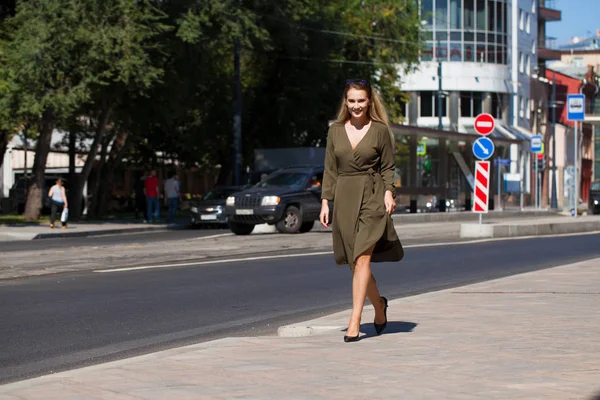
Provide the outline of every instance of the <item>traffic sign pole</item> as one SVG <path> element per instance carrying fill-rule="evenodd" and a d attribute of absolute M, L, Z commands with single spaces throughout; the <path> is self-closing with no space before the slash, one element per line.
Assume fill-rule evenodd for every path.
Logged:
<path fill-rule="evenodd" d="M 581 94 L 569 94 L 567 97 L 567 119 L 570 121 L 574 121 L 574 164 L 573 203 L 573 217 L 577 217 L 579 199 L 578 186 L 578 176 L 577 172 L 578 168 L 578 145 L 579 143 L 578 138 L 579 134 L 578 129 L 578 121 L 584 121 L 585 117 L 585 95 Z M 556 162 L 554 159 L 553 161 L 554 165 Z"/>
<path fill-rule="evenodd" d="M 580 134 L 577 130 L 578 121 L 575 121 L 575 133 L 573 136 L 573 148 L 575 149 L 574 153 L 575 153 L 573 160 L 573 169 L 574 173 L 573 180 L 573 203 L 575 203 L 573 206 L 573 217 L 577 218 L 577 206 L 579 203 L 579 193 L 577 193 L 577 169 L 578 165 L 577 152 L 577 145 L 579 141 L 577 137 Z"/>
<path fill-rule="evenodd" d="M 538 172 L 538 162 L 537 157 L 538 156 L 534 157 L 534 161 L 535 165 L 534 164 L 535 182 L 535 208 L 538 208 L 538 185 L 539 181 Z"/>

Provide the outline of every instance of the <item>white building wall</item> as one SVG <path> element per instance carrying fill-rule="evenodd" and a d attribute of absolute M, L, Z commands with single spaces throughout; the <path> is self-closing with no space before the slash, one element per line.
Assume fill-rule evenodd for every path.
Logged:
<path fill-rule="evenodd" d="M 442 62 L 442 90 L 447 91 L 477 91 L 486 92 L 509 93 L 510 73 L 508 66 L 496 64 L 469 62 Z M 419 65 L 418 70 L 408 75 L 400 76 L 400 84 L 403 90 L 408 91 L 437 91 L 439 83 L 437 70 L 438 66 L 438 62 L 423 62 Z"/>
<path fill-rule="evenodd" d="M 530 101 L 531 97 L 530 88 L 530 81 L 533 70 L 537 63 L 537 0 L 513 0 L 510 5 L 510 14 L 508 30 L 510 44 L 512 49 L 509 55 L 509 64 L 511 68 L 511 77 L 514 89 L 513 94 L 513 107 L 514 113 L 511 123 L 529 130 L 531 126 L 530 115 Z"/>

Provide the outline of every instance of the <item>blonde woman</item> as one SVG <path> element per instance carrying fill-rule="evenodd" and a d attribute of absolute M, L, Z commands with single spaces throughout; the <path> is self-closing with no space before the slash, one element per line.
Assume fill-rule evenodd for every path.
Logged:
<path fill-rule="evenodd" d="M 375 308 L 374 329 L 379 336 L 387 326 L 387 298 L 380 296 L 375 279 L 371 271 L 371 262 L 387 262 L 400 261 L 404 255 L 402 247 L 394 228 L 391 216 L 395 209 L 394 168 L 394 144 L 385 109 L 375 90 L 367 80 L 352 80 L 346 82 L 343 98 L 337 121 L 330 126 L 327 141 L 320 218 L 321 224 L 327 228 L 332 221 L 333 246 L 336 265 L 349 265 L 353 274 L 352 289 L 353 307 L 344 342 L 359 341 L 361 317 L 366 296 Z M 330 216 L 329 201 L 334 202 L 334 215 Z"/>

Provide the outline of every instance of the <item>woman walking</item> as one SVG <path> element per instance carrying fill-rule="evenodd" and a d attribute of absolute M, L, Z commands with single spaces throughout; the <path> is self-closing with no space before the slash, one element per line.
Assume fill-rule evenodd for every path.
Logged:
<path fill-rule="evenodd" d="M 50 188 L 48 195 L 51 200 L 51 209 L 50 224 L 50 228 L 54 228 L 54 223 L 58 212 L 59 219 L 61 219 L 61 214 L 64 209 L 68 209 L 68 205 L 67 198 L 63 184 L 62 179 L 58 178 L 55 185 Z M 65 229 L 66 227 L 66 220 L 62 222 L 62 228 Z"/>
<path fill-rule="evenodd" d="M 338 265 L 348 264 L 353 274 L 352 289 L 353 307 L 344 342 L 359 341 L 361 317 L 366 296 L 375 308 L 374 328 L 379 336 L 387 326 L 387 299 L 380 296 L 375 279 L 371 271 L 371 262 L 387 262 L 400 261 L 404 255 L 401 243 L 395 231 L 391 217 L 395 207 L 393 140 L 387 118 L 387 114 L 379 98 L 369 81 L 363 80 L 346 81 L 343 99 L 337 121 L 330 126 L 327 140 L 320 221 L 326 228 L 332 220 L 334 258 Z M 333 215 L 330 220 L 329 201 L 334 202 Z"/>

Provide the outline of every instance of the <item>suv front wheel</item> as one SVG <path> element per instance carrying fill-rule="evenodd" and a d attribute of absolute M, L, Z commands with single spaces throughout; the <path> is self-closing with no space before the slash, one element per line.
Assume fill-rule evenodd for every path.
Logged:
<path fill-rule="evenodd" d="M 254 224 L 244 224 L 232 222 L 228 223 L 230 229 L 234 234 L 239 235 L 249 235 L 253 230 L 255 226 Z"/>
<path fill-rule="evenodd" d="M 282 218 L 276 225 L 276 229 L 281 233 L 294 233 L 299 232 L 302 226 L 302 216 L 300 210 L 295 206 L 289 206 L 285 211 Z"/>

